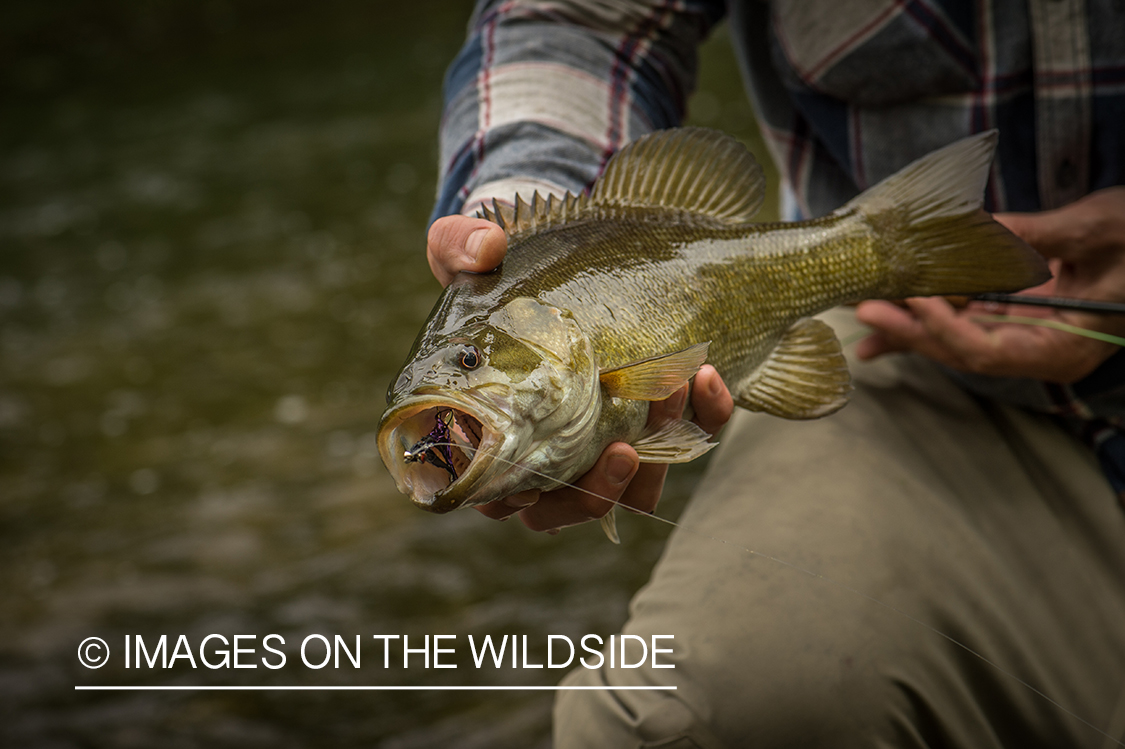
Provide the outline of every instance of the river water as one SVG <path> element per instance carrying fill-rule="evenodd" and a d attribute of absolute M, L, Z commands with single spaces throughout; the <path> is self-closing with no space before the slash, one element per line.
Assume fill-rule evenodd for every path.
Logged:
<path fill-rule="evenodd" d="M 439 291 L 424 261 L 424 236 L 434 188 L 441 77 L 463 38 L 467 4 L 422 0 L 392 8 L 356 1 L 127 4 L 73 0 L 56 4 L 14 3 L 1 13 L 4 114 L 0 134 L 0 745 L 34 747 L 532 747 L 549 745 L 551 695 L 547 692 L 75 691 L 74 686 L 499 686 L 556 684 L 564 669 L 474 667 L 466 638 L 528 636 L 530 663 L 544 663 L 546 635 L 614 634 L 658 555 L 669 528 L 646 518 L 620 517 L 622 546 L 609 545 L 595 523 L 549 537 L 467 511 L 437 518 L 417 510 L 396 492 L 377 455 L 374 437 L 387 386 Z M 691 104 L 694 121 L 728 129 L 761 151 L 725 39 L 719 34 L 705 48 L 701 89 Z M 409 636 L 411 648 L 441 633 L 457 669 L 425 668 L 419 654 L 403 669 L 397 643 L 386 669 L 378 635 Z M 311 668 L 301 663 L 300 643 L 311 635 L 362 641 L 362 662 Z M 677 516 L 703 466 L 674 470 L 659 514 Z M 126 636 L 153 650 L 163 634 L 174 662 L 125 668 Z M 94 671 L 78 664 L 78 643 L 94 635 L 109 645 L 109 663 Z M 200 645 L 209 634 L 243 638 L 242 668 L 204 666 L 221 662 L 222 639 Z M 263 637 L 284 637 L 285 667 L 265 668 Z M 315 666 L 325 652 L 317 639 L 307 654 Z M 193 659 L 173 649 L 182 634 Z"/>

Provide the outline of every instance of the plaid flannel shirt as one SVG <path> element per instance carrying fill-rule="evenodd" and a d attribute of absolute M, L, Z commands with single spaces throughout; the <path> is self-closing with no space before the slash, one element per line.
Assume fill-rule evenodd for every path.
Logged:
<path fill-rule="evenodd" d="M 590 186 L 614 151 L 645 132 L 680 125 L 695 80 L 696 47 L 726 13 L 733 39 L 766 142 L 782 175 L 787 218 L 823 215 L 927 152 L 979 131 L 998 127 L 1002 137 L 985 196 L 987 209 L 1033 211 L 1061 206 L 1097 189 L 1125 183 L 1125 6 L 1114 0 L 774 0 L 481 0 L 470 21 L 468 41 L 447 72 L 441 137 L 440 178 L 434 217 L 460 212 L 470 214 L 493 196 L 509 202 L 515 194 L 579 192 Z M 971 390 L 1058 415 L 1096 450 L 1114 487 L 1125 498 L 1125 352 L 1120 352 L 1084 381 L 1071 386 L 957 375 Z"/>

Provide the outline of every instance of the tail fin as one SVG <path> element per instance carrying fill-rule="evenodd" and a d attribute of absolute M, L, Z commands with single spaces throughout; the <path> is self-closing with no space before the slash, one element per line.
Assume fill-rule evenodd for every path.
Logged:
<path fill-rule="evenodd" d="M 992 291 L 1013 291 L 1036 285 L 1051 277 L 1045 261 L 1035 251 L 981 209 L 984 190 L 997 141 L 997 131 L 993 130 L 961 140 L 921 158 L 849 202 L 841 211 L 857 211 L 883 236 L 882 250 L 891 269 L 888 287 L 880 290 L 886 298 L 948 294 L 971 294 Z"/>

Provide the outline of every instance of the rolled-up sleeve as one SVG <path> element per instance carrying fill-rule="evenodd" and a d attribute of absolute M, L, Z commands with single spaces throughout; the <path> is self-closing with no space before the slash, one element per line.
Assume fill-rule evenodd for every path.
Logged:
<path fill-rule="evenodd" d="M 644 133 L 681 124 L 687 97 L 695 85 L 696 47 L 724 12 L 723 3 L 712 0 L 506 0 L 481 0 L 470 21 L 468 39 L 446 74 L 441 132 L 438 193 L 432 219 L 454 213 L 474 213 L 483 201 L 496 197 L 509 202 L 515 194 L 580 192 L 592 183 L 613 151 Z"/>

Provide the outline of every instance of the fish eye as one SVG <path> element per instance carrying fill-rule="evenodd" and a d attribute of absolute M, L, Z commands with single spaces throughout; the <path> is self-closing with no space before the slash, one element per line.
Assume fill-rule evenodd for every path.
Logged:
<path fill-rule="evenodd" d="M 469 370 L 473 370 L 480 366 L 482 360 L 479 351 L 475 346 L 467 345 L 461 350 L 459 358 L 459 362 L 462 367 Z"/>

